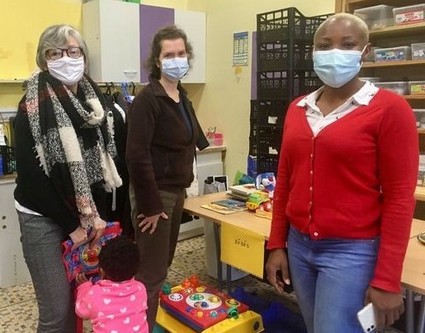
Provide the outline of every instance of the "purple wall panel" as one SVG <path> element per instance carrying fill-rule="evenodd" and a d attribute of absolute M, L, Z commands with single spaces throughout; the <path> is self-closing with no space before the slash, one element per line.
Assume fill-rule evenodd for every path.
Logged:
<path fill-rule="evenodd" d="M 253 100 L 257 99 L 257 32 L 253 30 L 252 37 L 252 50 L 251 79 L 251 99 Z"/>
<path fill-rule="evenodd" d="M 140 5 L 140 46 L 141 68 L 141 83 L 148 83 L 148 77 L 149 73 L 144 67 L 146 61 L 150 54 L 151 44 L 153 37 L 158 30 L 166 26 L 173 25 L 174 23 L 174 9 L 170 8 L 157 7 L 155 6 Z"/>

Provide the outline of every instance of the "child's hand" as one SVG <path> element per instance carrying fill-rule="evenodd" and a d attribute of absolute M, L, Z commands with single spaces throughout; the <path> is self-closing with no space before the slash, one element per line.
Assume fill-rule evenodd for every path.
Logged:
<path fill-rule="evenodd" d="M 75 280 L 77 284 L 78 285 L 83 284 L 81 283 L 87 282 L 89 281 L 84 273 L 80 273 L 76 276 Z"/>

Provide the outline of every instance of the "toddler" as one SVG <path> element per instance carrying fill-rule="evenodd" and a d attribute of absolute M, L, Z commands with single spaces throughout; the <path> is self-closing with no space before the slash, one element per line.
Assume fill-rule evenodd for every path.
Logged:
<path fill-rule="evenodd" d="M 122 237 L 117 237 L 108 241 L 102 248 L 98 256 L 99 262 L 100 275 L 101 279 L 94 284 L 88 280 L 84 274 L 80 274 L 76 277 L 76 281 L 79 285 L 77 290 L 76 311 L 77 315 L 84 319 L 90 319 L 95 333 L 104 332 L 114 332 L 118 333 L 127 332 L 131 332 L 148 333 L 148 325 L 146 320 L 147 300 L 146 290 L 144 286 L 141 282 L 135 280 L 134 276 L 138 267 L 139 255 L 137 247 L 134 243 L 127 239 Z"/>

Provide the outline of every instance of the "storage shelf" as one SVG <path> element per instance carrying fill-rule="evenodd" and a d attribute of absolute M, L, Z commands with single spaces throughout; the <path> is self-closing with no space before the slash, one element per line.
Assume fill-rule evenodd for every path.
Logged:
<path fill-rule="evenodd" d="M 404 95 L 403 97 L 407 100 L 424 100 L 425 102 L 425 95 Z"/>
<path fill-rule="evenodd" d="M 346 3 L 351 12 L 355 9 L 361 8 L 378 5 L 383 4 L 384 1 L 386 5 L 397 7 L 407 6 L 409 5 L 416 4 L 419 2 L 416 0 L 385 0 L 387 1 L 377 0 L 346 0 Z"/>
<path fill-rule="evenodd" d="M 369 33 L 369 37 L 372 39 L 397 36 L 397 37 L 405 35 L 414 35 L 419 34 L 425 32 L 425 22 L 421 22 L 419 23 L 409 24 L 394 26 L 392 26 L 377 30 L 371 30 Z"/>
<path fill-rule="evenodd" d="M 369 62 L 363 63 L 362 68 L 374 68 L 395 67 L 415 66 L 424 65 L 425 65 L 425 60 L 408 60 L 404 61 L 393 61 L 373 62 Z"/>
<path fill-rule="evenodd" d="M 418 131 L 419 134 L 425 134 L 425 128 L 419 128 Z"/>
<path fill-rule="evenodd" d="M 12 80 L 0 79 L 0 84 L 22 84 L 27 80 L 23 79 L 14 79 Z"/>

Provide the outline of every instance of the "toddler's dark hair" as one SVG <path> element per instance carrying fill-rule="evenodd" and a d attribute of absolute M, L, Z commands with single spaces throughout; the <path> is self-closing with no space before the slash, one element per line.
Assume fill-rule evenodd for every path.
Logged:
<path fill-rule="evenodd" d="M 130 240 L 124 237 L 120 236 L 107 241 L 101 250 L 98 256 L 100 269 L 101 267 L 104 271 L 107 279 L 115 282 L 119 282 L 131 279 L 136 273 L 139 260 L 139 254 L 137 246 Z"/>

